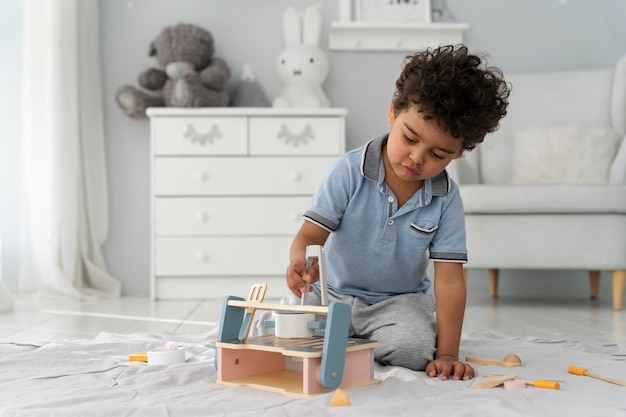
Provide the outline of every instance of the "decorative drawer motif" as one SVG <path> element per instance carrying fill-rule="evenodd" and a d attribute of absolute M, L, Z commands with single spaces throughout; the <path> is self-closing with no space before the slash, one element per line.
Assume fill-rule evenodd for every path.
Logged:
<path fill-rule="evenodd" d="M 342 120 L 335 117 L 293 117 L 289 118 L 279 117 L 250 117 L 250 155 L 339 155 L 342 151 L 341 128 Z"/>
<path fill-rule="evenodd" d="M 157 275 L 168 276 L 220 275 L 230 276 L 243 275 L 273 275 L 284 276 L 286 266 L 288 262 L 288 255 L 292 237 L 247 237 L 189 238 L 157 238 L 155 242 L 155 266 Z"/>
<path fill-rule="evenodd" d="M 244 155 L 248 154 L 247 143 L 248 132 L 247 127 L 247 117 L 183 117 L 179 118 L 158 118 L 152 126 L 154 138 L 155 155 Z"/>
<path fill-rule="evenodd" d="M 336 157 L 302 158 L 234 158 L 230 157 L 216 158 L 155 158 L 155 174 L 154 191 L 155 195 L 268 195 L 299 195 L 314 194 Z"/>
<path fill-rule="evenodd" d="M 302 222 L 301 216 L 310 202 L 310 197 L 234 197 L 195 198 L 179 197 L 156 198 L 155 203 L 155 236 L 246 236 L 279 235 L 294 236 Z"/>

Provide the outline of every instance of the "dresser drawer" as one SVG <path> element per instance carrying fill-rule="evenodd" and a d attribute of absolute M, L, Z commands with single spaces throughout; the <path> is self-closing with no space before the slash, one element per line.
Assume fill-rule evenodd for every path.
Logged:
<path fill-rule="evenodd" d="M 217 197 L 211 198 L 163 197 L 155 199 L 155 230 L 156 236 L 192 236 L 229 235 L 234 236 L 285 235 L 293 237 L 298 230 L 302 222 L 301 216 L 308 207 L 311 197 Z"/>
<path fill-rule="evenodd" d="M 155 242 L 155 273 L 160 276 L 226 275 L 273 275 L 284 276 L 289 260 L 289 253 L 292 237 L 233 237 L 229 238 L 157 238 Z"/>
<path fill-rule="evenodd" d="M 249 152 L 247 147 L 248 139 L 248 126 L 246 117 L 194 117 L 158 118 L 153 121 L 152 127 L 153 147 L 156 155 L 245 155 Z"/>
<path fill-rule="evenodd" d="M 168 158 L 164 157 L 155 159 L 155 172 L 154 192 L 156 196 L 175 195 L 309 195 L 315 192 L 336 157 L 288 158 L 272 157 L 242 158 L 225 157 L 217 158 Z"/>
<path fill-rule="evenodd" d="M 337 155 L 343 153 L 343 119 L 335 117 L 250 117 L 250 155 Z"/>

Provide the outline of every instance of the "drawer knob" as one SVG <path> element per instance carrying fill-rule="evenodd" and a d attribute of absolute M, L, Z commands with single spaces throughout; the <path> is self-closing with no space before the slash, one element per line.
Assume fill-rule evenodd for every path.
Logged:
<path fill-rule="evenodd" d="M 198 252 L 196 256 L 197 256 L 198 261 L 203 262 L 204 262 L 208 261 L 209 257 L 208 253 L 204 252 Z"/>
<path fill-rule="evenodd" d="M 291 212 L 291 218 L 295 221 L 300 220 L 302 216 L 302 213 L 298 211 L 295 210 Z"/>
<path fill-rule="evenodd" d="M 298 181 L 302 178 L 302 174 L 298 171 L 292 171 L 291 175 L 291 179 L 294 181 Z"/>
<path fill-rule="evenodd" d="M 208 213 L 204 212 L 198 212 L 196 215 L 197 220 L 201 222 L 206 222 L 208 219 L 209 218 Z"/>
<path fill-rule="evenodd" d="M 208 172 L 204 171 L 199 171 L 196 176 L 196 177 L 198 180 L 203 182 L 208 180 L 209 176 Z"/>

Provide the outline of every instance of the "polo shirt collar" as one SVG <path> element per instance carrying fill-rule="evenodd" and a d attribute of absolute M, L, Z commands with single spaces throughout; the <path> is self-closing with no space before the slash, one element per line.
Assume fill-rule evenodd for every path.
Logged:
<path fill-rule="evenodd" d="M 380 185 L 382 181 L 381 175 L 385 175 L 382 162 L 382 146 L 387 143 L 388 137 L 388 133 L 377 138 L 373 139 L 365 145 L 362 156 L 361 167 L 361 173 L 368 179 Z M 450 191 L 450 178 L 445 170 L 433 178 L 426 180 L 424 185 L 430 181 L 432 196 L 437 197 L 445 196 Z"/>

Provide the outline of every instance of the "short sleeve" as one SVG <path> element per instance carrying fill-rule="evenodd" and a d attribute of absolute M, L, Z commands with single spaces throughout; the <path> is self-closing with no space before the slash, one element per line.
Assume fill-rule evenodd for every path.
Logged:
<path fill-rule="evenodd" d="M 349 159 L 347 155 L 342 155 L 333 165 L 325 177 L 316 193 L 313 197 L 310 206 L 303 216 L 304 219 L 315 223 L 329 231 L 334 232 L 339 226 L 344 213 L 354 191 L 358 179 L 357 175 L 362 177 L 358 168 L 354 166 L 354 162 Z"/>
<path fill-rule="evenodd" d="M 429 258 L 436 261 L 467 263 L 467 255 L 465 221 L 463 203 L 457 185 L 452 183 L 450 190 L 445 197 L 438 228 L 429 248 L 430 252 Z"/>

